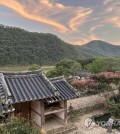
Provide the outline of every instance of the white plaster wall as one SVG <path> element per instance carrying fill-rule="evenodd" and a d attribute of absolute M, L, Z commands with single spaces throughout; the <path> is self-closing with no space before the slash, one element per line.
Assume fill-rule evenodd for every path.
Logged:
<path fill-rule="evenodd" d="M 64 108 L 64 101 L 61 101 L 60 104 L 61 107 Z"/>
<path fill-rule="evenodd" d="M 54 114 L 63 120 L 64 120 L 64 111 L 60 112 Z"/>
<path fill-rule="evenodd" d="M 35 110 L 36 112 L 40 114 L 40 110 L 41 112 L 40 107 L 40 101 L 33 101 L 31 104 L 31 108 Z"/>
<path fill-rule="evenodd" d="M 31 112 L 32 116 L 31 114 L 32 120 L 33 122 L 40 127 L 41 127 L 41 117 L 33 111 Z"/>
<path fill-rule="evenodd" d="M 31 117 L 32 117 L 33 122 L 35 122 L 35 124 L 36 124 L 41 127 L 41 116 L 39 115 L 38 114 L 42 113 L 40 111 L 42 111 L 40 110 L 40 101 L 35 101 L 31 103 L 31 107 L 33 110 L 31 110 Z M 37 113 L 39 113 L 37 114 Z M 36 111 L 36 112 L 35 112 Z"/>

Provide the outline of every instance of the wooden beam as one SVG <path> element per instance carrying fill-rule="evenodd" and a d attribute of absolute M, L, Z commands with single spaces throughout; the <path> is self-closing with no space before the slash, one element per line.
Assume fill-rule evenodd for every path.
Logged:
<path fill-rule="evenodd" d="M 64 111 L 66 109 L 60 108 L 62 109 L 53 110 L 46 112 L 45 111 L 45 115 L 53 114 L 56 113 Z"/>

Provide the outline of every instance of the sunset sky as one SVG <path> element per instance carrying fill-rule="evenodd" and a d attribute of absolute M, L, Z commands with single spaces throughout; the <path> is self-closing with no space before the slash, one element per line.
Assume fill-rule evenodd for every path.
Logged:
<path fill-rule="evenodd" d="M 119 45 L 120 45 L 120 0 L 0 0 L 0 24 L 1 24 L 18 27 L 34 32 L 38 32 L 51 33 L 58 35 L 63 40 L 72 44 L 76 44 L 79 45 L 84 44 L 92 40 L 102 40 Z"/>

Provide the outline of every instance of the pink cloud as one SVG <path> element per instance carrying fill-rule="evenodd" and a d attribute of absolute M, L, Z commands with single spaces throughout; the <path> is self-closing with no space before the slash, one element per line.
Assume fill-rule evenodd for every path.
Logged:
<path fill-rule="evenodd" d="M 22 16 L 28 19 L 29 19 L 43 23 L 53 27 L 53 28 L 59 32 L 66 33 L 70 32 L 73 30 L 77 29 L 78 26 L 84 23 L 85 23 L 87 17 L 92 11 L 91 9 L 80 7 L 69 6 L 65 6 L 62 4 L 57 2 L 53 2 L 50 0 L 40 0 L 36 1 L 30 0 L 23 1 L 13 0 L 0 0 L 0 4 L 12 9 L 13 10 Z M 67 16 L 69 17 L 66 19 L 66 15 Z M 67 20 L 67 22 L 64 21 L 65 19 Z"/>

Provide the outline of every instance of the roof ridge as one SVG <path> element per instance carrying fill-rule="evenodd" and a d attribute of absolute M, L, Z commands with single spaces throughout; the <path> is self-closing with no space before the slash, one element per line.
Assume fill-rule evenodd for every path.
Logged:
<path fill-rule="evenodd" d="M 21 75 L 34 74 L 38 74 L 44 71 L 41 69 L 37 69 L 39 70 L 27 71 L 0 71 L 0 73 L 2 73 L 4 75 Z"/>
<path fill-rule="evenodd" d="M 64 76 L 59 76 L 57 77 L 51 78 L 48 80 L 53 81 L 57 81 L 64 80 Z"/>
<path fill-rule="evenodd" d="M 47 82 L 49 83 L 52 88 L 52 91 L 55 96 L 58 96 L 60 93 L 59 92 L 49 79 L 43 74 L 45 73 L 42 73 L 42 75 Z"/>
<path fill-rule="evenodd" d="M 8 87 L 4 78 L 4 76 L 1 72 L 0 75 L 0 81 L 4 90 L 4 92 L 6 96 L 7 97 L 11 97 L 12 96 L 10 92 Z"/>

